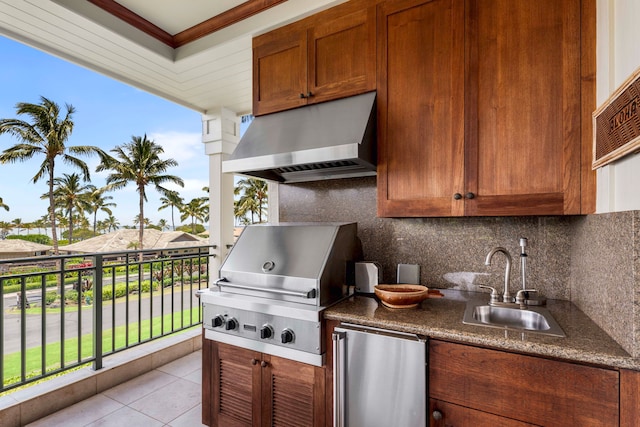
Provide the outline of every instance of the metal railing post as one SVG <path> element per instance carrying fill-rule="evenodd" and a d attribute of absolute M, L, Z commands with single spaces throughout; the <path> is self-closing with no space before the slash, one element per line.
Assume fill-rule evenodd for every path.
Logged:
<path fill-rule="evenodd" d="M 93 313 L 94 317 L 93 328 L 93 341 L 94 357 L 93 370 L 100 370 L 103 366 L 103 303 L 102 299 L 103 277 L 103 256 L 98 254 L 94 256 L 94 267 L 93 300 Z"/>

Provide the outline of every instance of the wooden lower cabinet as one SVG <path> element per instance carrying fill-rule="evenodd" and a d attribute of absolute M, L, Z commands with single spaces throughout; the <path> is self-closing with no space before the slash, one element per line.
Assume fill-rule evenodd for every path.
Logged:
<path fill-rule="evenodd" d="M 318 427 L 325 427 L 325 369 L 205 339 L 203 345 L 203 423 L 213 427 L 297 427 L 301 426 Z"/>
<path fill-rule="evenodd" d="M 526 427 L 535 425 L 508 418 L 495 415 L 458 405 L 434 399 L 430 399 L 430 426 L 435 427 L 453 427 L 476 426 L 507 427 Z"/>
<path fill-rule="evenodd" d="M 476 425 L 523 426 L 531 425 L 550 426 L 620 426 L 620 375 L 618 371 L 523 355 L 436 340 L 430 340 L 429 345 L 429 369 L 430 425 L 451 427 Z M 630 377 L 629 387 L 634 387 L 637 379 Z M 434 411 L 438 411 L 443 417 L 438 416 L 434 417 Z"/>
<path fill-rule="evenodd" d="M 640 425 L 640 371 L 621 370 L 620 375 L 620 427 L 632 427 Z"/>

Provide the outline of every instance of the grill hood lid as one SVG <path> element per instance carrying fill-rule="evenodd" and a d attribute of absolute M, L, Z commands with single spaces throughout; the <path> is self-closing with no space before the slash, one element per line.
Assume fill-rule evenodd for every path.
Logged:
<path fill-rule="evenodd" d="M 257 117 L 252 122 L 229 159 L 223 162 L 221 171 L 281 182 L 300 182 L 339 178 L 376 175 L 376 124 L 375 91 L 364 94 Z"/>

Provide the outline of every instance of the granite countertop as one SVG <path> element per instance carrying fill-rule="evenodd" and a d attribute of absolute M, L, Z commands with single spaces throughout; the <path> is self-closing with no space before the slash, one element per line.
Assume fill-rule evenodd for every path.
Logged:
<path fill-rule="evenodd" d="M 328 319 L 422 335 L 437 339 L 443 339 L 524 353 L 627 369 L 640 370 L 640 360 L 632 358 L 629 354 L 571 302 L 559 300 L 548 300 L 546 306 L 567 336 L 563 338 L 480 326 L 466 325 L 461 322 L 468 299 L 486 296 L 488 302 L 488 294 L 455 290 L 441 289 L 444 298 L 430 298 L 424 301 L 417 308 L 407 309 L 391 309 L 384 306 L 373 297 L 356 295 L 324 310 L 324 317 Z"/>

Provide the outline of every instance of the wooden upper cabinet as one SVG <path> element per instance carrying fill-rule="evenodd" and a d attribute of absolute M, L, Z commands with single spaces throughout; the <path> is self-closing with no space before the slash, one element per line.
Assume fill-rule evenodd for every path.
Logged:
<path fill-rule="evenodd" d="M 466 149 L 465 156 L 466 184 L 463 191 L 473 193 L 476 197 L 465 200 L 465 215 L 580 214 L 581 140 L 581 0 L 536 0 L 467 0 L 468 61 L 466 65 L 465 102 Z"/>
<path fill-rule="evenodd" d="M 253 112 L 255 116 L 367 92 L 375 89 L 375 6 L 368 2 L 360 0 L 346 3 L 315 15 L 306 19 L 257 37 L 253 41 Z"/>
<path fill-rule="evenodd" d="M 318 24 L 308 30 L 308 93 L 312 93 L 307 102 L 321 102 L 366 92 L 375 89 L 376 80 L 375 75 L 375 7 L 370 7 L 335 19 L 319 20 Z"/>
<path fill-rule="evenodd" d="M 596 14 L 593 2 L 545 0 L 403 0 L 380 4 L 378 16 L 378 96 L 379 118 L 378 215 L 385 217 L 531 215 L 585 214 L 582 202 L 582 186 L 586 178 L 583 151 L 591 149 L 583 133 L 590 132 L 590 113 L 595 105 L 583 105 L 592 102 L 594 64 L 581 57 L 581 50 L 595 38 L 590 20 Z"/>
<path fill-rule="evenodd" d="M 453 199 L 454 193 L 464 191 L 464 157 L 464 3 L 457 0 L 402 0 L 380 4 L 378 16 L 378 84 L 379 131 L 378 136 L 379 161 L 378 166 L 378 216 L 450 216 L 463 214 L 463 203 Z"/>
<path fill-rule="evenodd" d="M 258 115 L 297 107 L 306 104 L 306 99 L 299 95 L 307 92 L 307 46 L 306 33 L 289 29 L 276 32 L 272 32 L 253 40 L 253 107 L 254 115 Z"/>

